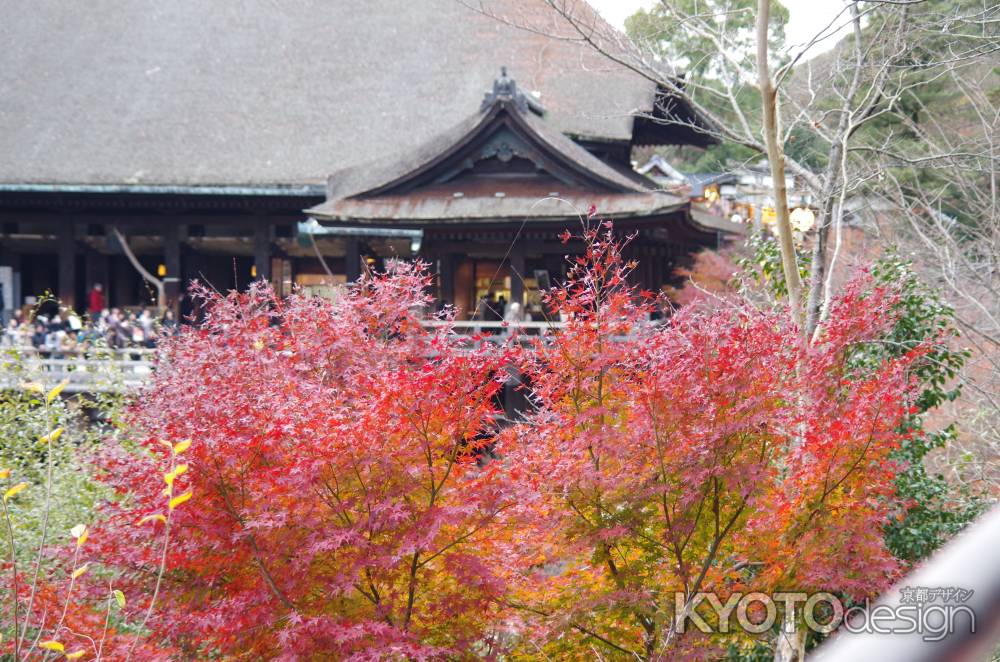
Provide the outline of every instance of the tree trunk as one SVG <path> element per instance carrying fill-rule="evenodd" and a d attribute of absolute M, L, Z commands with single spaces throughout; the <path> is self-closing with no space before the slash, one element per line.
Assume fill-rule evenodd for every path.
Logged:
<path fill-rule="evenodd" d="M 783 270 L 793 318 L 805 334 L 803 310 L 801 303 L 803 287 L 799 272 L 790 221 L 786 190 L 784 153 L 778 128 L 777 92 L 769 70 L 768 57 L 768 33 L 770 9 L 770 0 L 758 0 L 756 31 L 757 47 L 756 54 L 759 83 L 762 101 L 764 137 L 769 162 L 774 193 L 774 202 Z"/>
<path fill-rule="evenodd" d="M 800 627 L 794 632 L 790 634 L 782 632 L 778 635 L 775 645 L 774 662 L 804 662 L 805 656 L 805 644 L 806 634 L 805 630 Z"/>
<path fill-rule="evenodd" d="M 824 283 L 826 275 L 829 232 L 832 225 L 834 212 L 834 196 L 832 192 L 822 196 L 822 207 L 816 229 L 812 253 L 810 286 L 806 308 L 806 333 L 810 338 L 820 323 L 820 314 L 823 304 Z"/>

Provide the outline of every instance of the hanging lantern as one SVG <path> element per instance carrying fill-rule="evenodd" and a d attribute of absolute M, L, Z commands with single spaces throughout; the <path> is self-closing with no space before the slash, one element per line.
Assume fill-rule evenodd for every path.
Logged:
<path fill-rule="evenodd" d="M 814 226 L 815 220 L 815 215 L 812 210 L 807 207 L 799 207 L 792 211 L 790 215 L 790 221 L 793 229 L 803 233 L 808 231 Z"/>

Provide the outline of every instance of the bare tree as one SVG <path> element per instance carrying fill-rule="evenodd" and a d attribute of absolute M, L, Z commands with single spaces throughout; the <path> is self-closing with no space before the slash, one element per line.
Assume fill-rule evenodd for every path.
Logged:
<path fill-rule="evenodd" d="M 606 23 L 585 3 L 574 0 L 543 0 L 551 10 L 552 20 L 540 23 L 536 15 L 499 11 L 487 0 L 460 0 L 472 8 L 516 28 L 543 33 L 551 38 L 574 42 L 655 83 L 663 93 L 660 106 L 650 117 L 662 122 L 681 125 L 769 158 L 771 165 L 793 174 L 808 188 L 820 213 L 812 237 L 812 270 L 801 318 L 808 334 L 813 334 L 826 314 L 831 294 L 833 257 L 838 254 L 836 238 L 843 221 L 843 204 L 859 185 L 851 155 L 863 127 L 895 113 L 899 100 L 937 75 L 944 75 L 944 63 L 922 63 L 923 77 L 911 76 L 914 55 L 930 31 L 940 31 L 956 18 L 954 13 L 914 13 L 911 8 L 924 0 L 849 0 L 824 29 L 779 53 L 767 48 L 775 21 L 760 16 L 777 3 L 754 3 L 750 0 L 661 0 L 654 8 L 666 29 L 633 40 Z M 786 151 L 778 159 L 766 137 L 773 129 L 778 147 L 787 146 L 797 132 L 806 130 L 819 139 L 822 165 L 817 169 Z M 846 31 L 850 37 L 835 49 L 835 56 L 823 72 L 814 72 L 807 56 L 822 43 L 839 38 Z M 673 40 L 683 44 L 693 40 L 708 46 L 680 63 L 665 58 L 660 44 Z M 679 99 L 706 120 L 697 123 L 675 110 Z M 776 216 L 787 218 L 787 201 L 775 200 Z M 792 285 L 789 298 L 797 298 L 797 272 L 786 277 Z M 774 180 L 775 197 L 780 199 L 784 178 Z M 755 56 L 758 44 L 765 47 L 763 63 Z M 762 99 L 760 104 L 746 102 L 754 94 Z M 955 52 L 954 59 L 968 58 L 968 53 Z M 771 107 L 776 122 L 765 121 Z M 748 32 L 747 25 L 766 29 Z M 835 241 L 831 250 L 829 238 L 832 229 Z M 764 63 L 769 75 L 762 76 Z"/>
<path fill-rule="evenodd" d="M 1000 474 L 994 460 L 1000 448 L 1000 185 L 1000 142 L 1000 104 L 996 98 L 1000 82 L 989 57 L 956 60 L 947 66 L 948 87 L 958 93 L 940 108 L 931 108 L 915 95 L 909 100 L 921 122 L 905 116 L 900 125 L 916 139 L 906 142 L 895 140 L 895 132 L 878 143 L 856 147 L 857 152 L 864 155 L 877 175 L 866 188 L 867 198 L 880 203 L 857 213 L 880 233 L 905 249 L 914 259 L 923 274 L 942 289 L 954 308 L 966 342 L 974 349 L 971 362 L 961 376 L 966 388 L 964 397 L 954 405 L 967 433 L 961 443 L 947 450 L 955 456 L 946 466 L 969 468 L 968 475 L 953 475 L 954 480 L 975 480 L 987 484 L 995 492 L 1000 486 Z"/>

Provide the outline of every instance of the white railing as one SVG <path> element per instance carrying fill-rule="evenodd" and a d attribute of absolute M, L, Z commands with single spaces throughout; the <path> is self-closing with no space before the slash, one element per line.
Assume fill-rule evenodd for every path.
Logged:
<path fill-rule="evenodd" d="M 16 389 L 27 383 L 35 382 L 50 386 L 67 379 L 69 383 L 64 391 L 68 393 L 95 392 L 110 392 L 121 393 L 136 390 L 147 382 L 154 368 L 153 358 L 156 350 L 143 348 L 98 348 L 63 350 L 51 350 L 17 346 L 19 347 L 0 347 L 0 389 Z M 458 321 L 422 320 L 422 325 L 429 329 L 449 327 L 457 334 L 469 337 L 470 346 L 482 343 L 504 343 L 514 335 L 522 345 L 531 345 L 553 335 L 566 326 L 564 322 L 548 321 Z"/>
<path fill-rule="evenodd" d="M 127 392 L 138 388 L 147 381 L 153 369 L 152 356 L 155 350 L 140 348 L 114 349 L 106 348 L 83 350 L 47 350 L 30 347 L 10 347 L 0 349 L 0 388 L 7 389 L 21 388 L 25 383 L 39 383 L 46 388 L 65 380 L 69 382 L 63 392 L 69 393 L 94 392 Z"/>

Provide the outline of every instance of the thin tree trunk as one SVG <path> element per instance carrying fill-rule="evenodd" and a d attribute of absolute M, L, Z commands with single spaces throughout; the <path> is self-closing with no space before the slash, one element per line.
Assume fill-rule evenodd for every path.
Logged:
<path fill-rule="evenodd" d="M 164 284 L 162 280 L 155 277 L 147 270 L 143 267 L 131 249 L 124 235 L 116 227 L 111 228 L 119 242 L 128 260 L 136 270 L 144 279 L 155 287 L 157 291 L 157 306 L 162 311 L 166 305 L 165 296 Z"/>
<path fill-rule="evenodd" d="M 811 337 L 819 323 L 820 313 L 823 303 L 824 284 L 826 275 L 829 232 L 833 222 L 834 210 L 834 196 L 832 192 L 821 196 L 822 206 L 820 212 L 812 252 L 810 285 L 806 310 L 806 327 L 807 335 Z"/>
<path fill-rule="evenodd" d="M 779 634 L 775 643 L 775 647 L 774 662 L 804 662 L 805 658 L 805 639 L 806 631 L 801 626 L 792 633 L 788 634 L 782 630 Z"/>
<path fill-rule="evenodd" d="M 762 101 L 764 137 L 769 162 L 774 193 L 774 202 L 783 270 L 793 317 L 804 334 L 805 326 L 801 301 L 803 287 L 799 272 L 790 221 L 785 180 L 784 152 L 780 140 L 778 126 L 777 91 L 771 76 L 768 61 L 768 33 L 770 9 L 770 0 L 758 0 L 756 31 L 757 47 L 756 54 L 759 83 Z"/>

